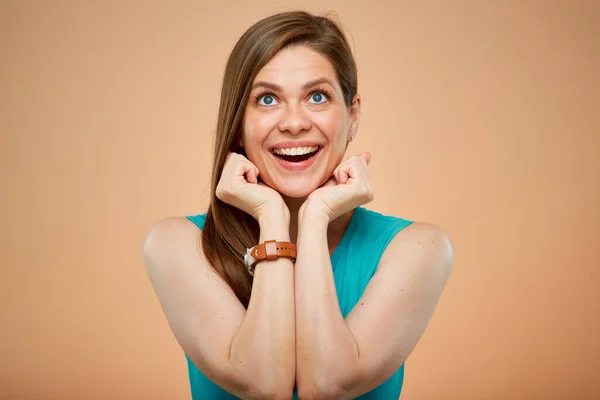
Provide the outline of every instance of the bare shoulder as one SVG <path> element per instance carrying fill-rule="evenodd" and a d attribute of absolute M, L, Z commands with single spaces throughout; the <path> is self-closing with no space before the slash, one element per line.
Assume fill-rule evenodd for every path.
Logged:
<path fill-rule="evenodd" d="M 228 368 L 229 355 L 231 344 L 245 314 L 245 309 L 231 288 L 222 280 L 205 259 L 201 244 L 201 230 L 193 223 L 185 217 L 170 217 L 158 221 L 148 230 L 143 247 L 143 256 L 149 278 L 171 329 L 180 346 L 196 367 L 214 379 L 218 384 L 231 390 L 236 390 L 247 385 L 240 377 L 233 376 Z"/>
<path fill-rule="evenodd" d="M 374 382 L 378 384 L 384 381 L 405 362 L 419 341 L 431 318 L 448 280 L 453 260 L 453 252 L 449 237 L 442 228 L 434 224 L 422 222 L 414 222 L 399 231 L 389 243 L 379 263 L 377 271 L 369 283 L 360 300 L 360 306 L 354 308 L 346 319 L 349 327 L 355 338 L 363 360 L 363 388 L 370 390 Z"/>
<path fill-rule="evenodd" d="M 393 240 L 397 242 L 413 242 L 416 240 L 418 244 L 435 244 L 437 243 L 443 246 L 451 246 L 451 244 L 449 236 L 443 228 L 433 223 L 416 221 L 411 224 L 407 227 L 399 232 Z M 429 238 L 429 241 L 425 240 Z"/>
<path fill-rule="evenodd" d="M 196 261 L 204 261 L 202 249 L 200 242 L 202 231 L 194 224 L 185 217 L 168 217 L 159 220 L 149 229 L 146 235 L 143 246 L 143 254 L 148 270 L 159 268 L 163 269 L 169 266 L 185 264 Z M 204 265 L 206 263 L 202 262 L 200 264 Z"/>
<path fill-rule="evenodd" d="M 444 229 L 435 224 L 427 222 L 414 222 L 397 233 L 388 246 L 382 257 L 382 264 L 386 261 L 401 258 L 410 258 L 421 259 L 426 258 L 432 261 L 438 261 L 433 263 L 441 268 L 451 269 L 454 258 L 454 250 L 449 236 Z"/>

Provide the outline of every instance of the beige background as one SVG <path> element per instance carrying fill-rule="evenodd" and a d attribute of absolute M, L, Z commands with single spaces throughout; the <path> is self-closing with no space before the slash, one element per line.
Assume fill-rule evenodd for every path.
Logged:
<path fill-rule="evenodd" d="M 407 363 L 403 399 L 575 399 L 600 397 L 599 302 L 600 148 L 600 3 L 596 1 L 496 1 L 358 2 L 318 0 L 302 2 L 301 7 L 316 12 L 335 10 L 352 35 L 358 64 L 363 113 L 359 135 L 350 152 L 372 151 L 371 167 L 377 198 L 368 208 L 411 219 L 431 221 L 445 227 L 457 251 L 453 273 L 428 330 Z M 212 137 L 215 127 L 221 77 L 229 51 L 247 26 L 276 11 L 292 9 L 300 3 L 263 1 L 241 2 L 97 1 L 1 1 L 0 6 L 0 219 L 0 399 L 189 399 L 185 360 L 168 327 L 142 266 L 141 247 L 147 229 L 160 217 L 204 212 L 207 203 Z"/>

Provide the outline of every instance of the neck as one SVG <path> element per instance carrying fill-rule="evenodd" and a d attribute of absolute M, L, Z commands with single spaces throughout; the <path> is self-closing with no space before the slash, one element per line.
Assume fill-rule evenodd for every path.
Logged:
<path fill-rule="evenodd" d="M 298 226 L 298 213 L 301 206 L 306 201 L 307 197 L 300 198 L 296 198 L 288 197 L 282 194 L 282 196 L 287 206 L 290 213 L 290 240 L 295 244 L 297 240 Z"/>
<path fill-rule="evenodd" d="M 336 247 L 343 236 L 355 210 L 351 210 L 332 221 L 329 224 L 327 232 L 328 243 L 331 251 Z M 306 201 L 307 197 L 299 198 L 294 198 L 288 197 L 282 194 L 282 196 L 290 212 L 290 239 L 293 243 L 297 243 L 298 225 L 298 213 L 301 206 Z"/>

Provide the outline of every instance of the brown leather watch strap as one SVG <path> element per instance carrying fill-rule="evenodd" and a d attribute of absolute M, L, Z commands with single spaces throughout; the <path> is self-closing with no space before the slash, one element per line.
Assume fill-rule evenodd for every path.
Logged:
<path fill-rule="evenodd" d="M 292 259 L 292 262 L 295 262 L 296 257 L 297 253 L 295 244 L 290 242 L 278 242 L 274 240 L 268 240 L 254 247 L 251 253 L 252 257 L 259 261 L 266 260 L 272 261 L 277 259 L 280 257 L 286 257 Z"/>

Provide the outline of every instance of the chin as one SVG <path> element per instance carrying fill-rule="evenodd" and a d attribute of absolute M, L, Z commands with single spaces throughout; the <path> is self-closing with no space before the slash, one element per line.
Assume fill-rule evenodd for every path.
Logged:
<path fill-rule="evenodd" d="M 285 188 L 277 189 L 278 192 L 282 195 L 291 198 L 305 198 L 309 196 L 314 190 L 315 189 L 297 188 L 293 188 L 287 187 Z"/>
<path fill-rule="evenodd" d="M 308 197 L 311 193 L 319 187 L 318 185 L 314 184 L 309 185 L 305 183 L 298 182 L 298 184 L 287 183 L 283 185 L 278 185 L 272 188 L 278 191 L 282 195 L 291 198 L 304 198 Z"/>

